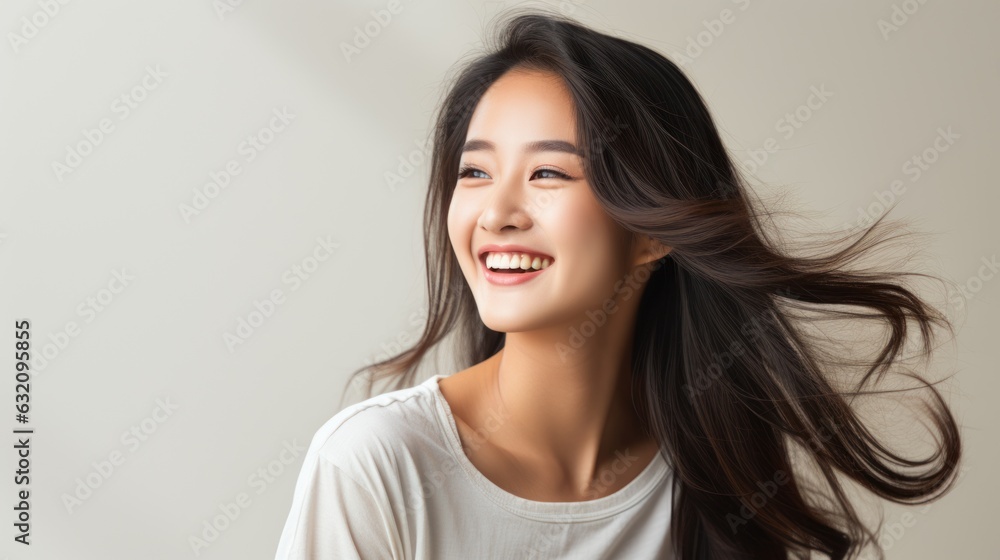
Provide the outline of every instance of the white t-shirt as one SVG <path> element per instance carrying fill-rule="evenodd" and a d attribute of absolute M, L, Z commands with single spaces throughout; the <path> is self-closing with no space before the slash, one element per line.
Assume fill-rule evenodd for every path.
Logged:
<path fill-rule="evenodd" d="M 478 471 L 464 452 L 453 415 L 438 385 L 440 373 L 413 387 L 388 392 L 348 406 L 323 424 L 313 437 L 296 484 L 290 510 L 277 549 L 276 560 L 362 560 L 599 559 L 670 559 L 668 533 L 672 508 L 671 469 L 660 454 L 628 485 L 607 497 L 581 502 L 542 502 L 525 499 L 503 490 Z"/>

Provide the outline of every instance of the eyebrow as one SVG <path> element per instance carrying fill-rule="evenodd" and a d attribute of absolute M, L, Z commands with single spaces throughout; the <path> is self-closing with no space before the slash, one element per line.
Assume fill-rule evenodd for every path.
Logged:
<path fill-rule="evenodd" d="M 526 153 L 551 152 L 560 152 L 567 153 L 581 157 L 584 157 L 583 153 L 573 144 L 569 142 L 561 140 L 541 140 L 527 143 L 524 148 Z M 490 151 L 495 151 L 496 147 L 493 143 L 487 140 L 478 139 L 474 139 L 466 142 L 462 149 L 462 153 L 481 150 Z"/>

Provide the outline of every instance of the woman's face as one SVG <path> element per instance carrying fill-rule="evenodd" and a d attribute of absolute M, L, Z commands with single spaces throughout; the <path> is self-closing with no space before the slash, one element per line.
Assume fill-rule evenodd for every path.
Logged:
<path fill-rule="evenodd" d="M 628 233 L 610 218 L 596 200 L 584 175 L 581 156 L 564 150 L 576 148 L 576 127 L 572 100 L 560 78 L 552 74 L 517 70 L 506 73 L 486 91 L 472 115 L 459 167 L 469 169 L 458 178 L 448 214 L 449 237 L 484 323 L 495 331 L 512 333 L 560 325 L 569 326 L 606 306 L 615 294 L 616 282 L 627 280 L 635 258 L 628 253 Z M 552 258 L 549 266 L 529 280 L 508 286 L 490 282 L 479 252 L 487 244 L 503 245 L 516 244 Z M 530 149 L 533 142 L 550 142 L 537 150 Z"/>

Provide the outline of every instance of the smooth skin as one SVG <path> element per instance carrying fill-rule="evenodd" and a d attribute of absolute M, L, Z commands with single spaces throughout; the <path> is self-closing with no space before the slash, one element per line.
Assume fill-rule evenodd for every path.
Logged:
<path fill-rule="evenodd" d="M 465 142 L 483 139 L 492 145 L 462 152 L 461 166 L 473 168 L 458 179 L 448 214 L 449 238 L 484 323 L 493 330 L 507 333 L 505 348 L 487 360 L 440 380 L 440 388 L 453 413 L 468 459 L 487 478 L 502 489 L 521 498 L 545 502 L 576 502 L 601 498 L 622 489 L 650 464 L 658 450 L 658 442 L 643 433 L 629 393 L 631 374 L 629 367 L 637 308 L 648 276 L 637 273 L 671 250 L 646 236 L 634 236 L 612 220 L 598 203 L 583 173 L 583 156 L 547 147 L 544 151 L 528 152 L 527 143 L 558 140 L 574 146 L 577 139 L 572 98 L 558 75 L 518 68 L 505 74 L 486 91 L 471 119 Z M 486 281 L 478 257 L 478 248 L 487 243 L 523 245 L 554 257 L 552 265 L 536 278 L 517 286 L 497 286 Z M 582 330 L 589 334 L 580 346 L 571 335 Z M 597 327 L 592 318 L 603 312 L 607 322 Z"/>

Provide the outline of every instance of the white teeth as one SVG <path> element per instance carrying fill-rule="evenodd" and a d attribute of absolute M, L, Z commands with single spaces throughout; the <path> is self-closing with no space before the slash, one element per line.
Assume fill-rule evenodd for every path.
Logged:
<path fill-rule="evenodd" d="M 488 253 L 486 257 L 487 267 L 494 270 L 511 269 L 531 270 L 532 269 L 537 270 L 547 268 L 550 263 L 550 259 L 533 256 L 527 254 L 507 253 Z"/>

